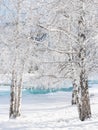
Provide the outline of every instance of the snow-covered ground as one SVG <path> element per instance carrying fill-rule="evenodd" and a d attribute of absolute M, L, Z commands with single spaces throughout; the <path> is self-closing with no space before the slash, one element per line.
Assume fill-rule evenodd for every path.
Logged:
<path fill-rule="evenodd" d="M 93 85 L 92 89 L 91 87 L 90 90 L 91 105 L 92 113 L 92 118 L 82 122 L 78 119 L 78 115 L 77 108 L 76 106 L 72 106 L 70 102 L 71 102 L 71 92 L 61 92 L 45 94 L 41 94 L 36 95 L 32 94 L 27 94 L 24 90 L 23 94 L 22 107 L 22 116 L 16 119 L 9 119 L 8 115 L 9 111 L 9 88 L 7 87 L 0 87 L 0 130 L 43 130 L 98 130 L 98 90 L 97 85 Z"/>

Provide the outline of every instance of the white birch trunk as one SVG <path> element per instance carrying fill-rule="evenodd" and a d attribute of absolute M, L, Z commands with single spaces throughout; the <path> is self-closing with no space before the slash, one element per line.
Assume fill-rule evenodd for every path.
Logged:
<path fill-rule="evenodd" d="M 78 57 L 80 62 L 79 65 L 80 63 L 79 67 L 80 65 L 80 87 L 79 85 L 80 89 L 79 94 L 80 97 L 79 102 L 76 103 L 78 103 L 79 117 L 81 121 L 85 121 L 84 120 L 91 117 L 91 113 L 90 102 L 89 96 L 88 85 L 88 77 L 86 71 L 86 66 L 85 68 L 86 62 L 85 64 L 86 58 L 86 52 L 85 45 L 84 43 L 86 39 L 85 28 L 85 15 L 83 5 L 84 5 L 84 1 L 82 1 L 81 5 L 81 9 L 82 9 L 80 13 L 80 17 L 78 23 L 78 28 L 79 32 L 78 33 L 78 41 L 80 46 L 79 53 Z"/>
<path fill-rule="evenodd" d="M 21 114 L 21 107 L 22 95 L 22 78 L 24 77 L 21 76 L 19 81 L 18 88 L 18 96 L 17 109 L 17 116 L 20 116 Z"/>
<path fill-rule="evenodd" d="M 73 85 L 72 98 L 72 105 L 76 104 L 77 94 L 77 87 L 76 80 L 74 78 Z"/>
<path fill-rule="evenodd" d="M 15 77 L 15 71 L 13 69 L 12 76 L 12 81 L 10 91 L 11 91 L 10 94 L 10 108 L 9 117 L 11 118 L 15 118 L 15 110 L 14 112 L 15 106 L 15 86 L 16 82 Z"/>
<path fill-rule="evenodd" d="M 84 120 L 91 117 L 91 113 L 90 102 L 89 94 L 88 85 L 88 81 L 86 77 L 85 76 L 85 71 L 81 71 L 80 80 L 80 89 L 81 91 L 80 92 L 81 96 L 80 94 L 81 98 L 81 102 L 79 104 L 79 117 L 81 121 L 85 121 Z"/>

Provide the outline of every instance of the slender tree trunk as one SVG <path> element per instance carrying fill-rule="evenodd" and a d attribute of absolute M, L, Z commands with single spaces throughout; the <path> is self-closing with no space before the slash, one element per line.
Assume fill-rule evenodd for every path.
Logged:
<path fill-rule="evenodd" d="M 16 72 L 15 81 L 16 79 L 15 88 L 15 98 L 14 111 L 14 115 L 16 119 L 17 116 L 17 107 L 18 97 L 18 93 L 17 80 L 17 74 Z"/>
<path fill-rule="evenodd" d="M 77 87 L 76 80 L 73 81 L 73 85 L 72 98 L 72 105 L 76 104 L 76 99 L 77 101 L 76 97 L 77 99 Z"/>
<path fill-rule="evenodd" d="M 17 110 L 17 116 L 20 116 L 21 114 L 21 106 L 22 94 L 22 77 L 21 77 L 19 82 L 18 89 L 18 97 Z"/>
<path fill-rule="evenodd" d="M 15 86 L 16 82 L 15 77 L 15 71 L 13 69 L 12 76 L 12 81 L 10 91 L 11 91 L 10 96 L 10 108 L 9 117 L 11 118 L 15 118 L 15 110 L 14 112 L 15 104 Z"/>
<path fill-rule="evenodd" d="M 86 77 L 85 76 L 85 71 L 81 71 L 80 78 L 80 88 L 81 92 L 80 90 L 81 97 L 81 101 L 79 105 L 79 117 L 81 121 L 85 121 L 84 120 L 91 117 L 91 112 L 90 103 L 89 94 L 88 85 L 88 81 Z"/>

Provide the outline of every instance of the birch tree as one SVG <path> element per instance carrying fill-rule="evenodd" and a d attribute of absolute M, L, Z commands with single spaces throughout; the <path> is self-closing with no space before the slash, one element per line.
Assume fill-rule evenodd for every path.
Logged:
<path fill-rule="evenodd" d="M 21 107 L 22 91 L 23 77 L 25 64 L 29 53 L 29 47 L 30 49 L 29 43 L 27 46 L 27 42 L 29 42 L 27 37 L 24 36 L 25 32 L 23 31 L 23 27 L 25 27 L 21 24 L 23 24 L 23 21 L 21 21 L 21 16 L 22 6 L 22 2 L 23 1 L 19 0 L 15 3 L 16 5 L 16 13 L 15 26 L 14 30 L 15 29 L 13 38 L 14 46 L 14 50 L 13 54 L 14 58 L 13 59 L 12 74 L 11 91 L 10 109 L 9 117 L 11 118 L 15 118 L 21 115 Z M 28 32 L 28 27 L 27 30 Z"/>
<path fill-rule="evenodd" d="M 79 15 L 77 23 L 78 23 L 77 30 L 78 30 L 77 37 L 78 42 L 76 47 L 78 47 L 78 50 L 76 49 L 78 53 L 77 58 L 79 66 L 79 82 L 78 87 L 79 87 L 77 91 L 78 91 L 79 95 L 77 95 L 77 103 L 79 112 L 79 116 L 80 120 L 84 121 L 86 119 L 91 117 L 90 98 L 89 100 L 88 80 L 88 77 L 91 71 L 89 68 L 96 68 L 96 65 L 94 65 L 94 60 L 96 63 L 97 64 L 96 60 L 98 57 L 96 57 L 96 51 L 97 45 L 95 41 L 96 37 L 96 31 L 94 31 L 94 29 L 96 30 L 96 24 L 95 26 L 91 25 L 91 28 L 88 24 L 87 26 L 87 23 L 89 20 L 87 15 L 86 8 L 90 4 L 89 1 L 80 1 L 79 6 Z M 94 14 L 95 16 L 94 12 L 92 12 L 91 17 L 95 17 Z M 95 45 L 91 48 L 92 41 L 94 44 Z M 94 52 L 93 52 L 94 50 L 92 49 L 95 49 L 95 55 Z M 89 60 L 91 60 L 91 63 L 89 63 Z M 93 24 L 94 21 L 90 23 Z M 89 32 L 86 31 L 89 30 Z M 93 35 L 93 36 L 90 35 L 94 34 Z M 93 42 L 92 40 L 93 38 Z M 93 71 L 95 70 L 91 70 Z"/>
<path fill-rule="evenodd" d="M 14 48 L 15 48 L 13 64 L 12 71 L 12 76 L 11 93 L 11 97 L 10 112 L 10 116 L 11 118 L 15 118 L 21 115 L 21 106 L 22 92 L 23 76 L 25 71 L 26 74 L 27 72 L 27 65 L 30 64 L 31 59 L 34 55 L 36 50 L 34 50 L 36 45 L 35 45 L 33 40 L 32 42 L 32 31 L 34 28 L 35 27 L 33 23 L 34 19 L 36 21 L 33 16 L 33 11 L 35 8 L 33 9 L 33 4 L 32 0 L 30 1 L 24 1 L 18 0 L 16 3 L 16 13 L 15 36 L 14 42 L 15 42 Z M 23 20 L 21 14 L 25 14 L 25 16 Z M 24 67 L 26 70 L 24 71 Z"/>
<path fill-rule="evenodd" d="M 96 10 L 94 1 L 91 2 L 87 0 L 87 1 L 80 0 L 74 1 L 74 0 L 68 3 L 66 2 L 65 1 L 67 9 L 64 8 L 65 13 L 64 16 L 70 17 L 72 18 L 70 22 L 71 26 L 71 29 L 65 29 L 64 25 L 60 24 L 62 26 L 58 26 L 58 24 L 55 25 L 55 22 L 53 23 L 49 26 L 45 25 L 47 26 L 45 28 L 51 32 L 59 32 L 64 33 L 67 37 L 68 47 L 66 43 L 66 47 L 65 50 L 61 51 L 61 52 L 69 55 L 73 57 L 74 54 L 74 59 L 72 58 L 69 62 L 70 64 L 68 68 L 69 68 L 69 73 L 71 69 L 71 75 L 73 74 L 74 77 L 72 77 L 73 81 L 74 90 L 73 95 L 76 95 L 75 97 L 76 101 L 73 101 L 75 99 L 72 99 L 72 103 L 74 102 L 77 103 L 79 114 L 79 116 L 80 120 L 84 121 L 86 119 L 91 117 L 91 112 L 89 95 L 88 86 L 88 79 L 89 75 L 97 66 L 96 58 L 98 58 L 96 54 L 96 52 L 97 44 L 95 43 L 97 35 L 97 26 L 92 24 L 95 22 L 95 21 L 97 13 L 95 15 Z M 56 6 L 56 12 L 61 9 L 60 0 L 58 6 Z M 60 52 L 60 48 L 59 50 L 59 52 L 57 48 L 53 50 L 59 53 Z M 56 15 L 55 20 L 56 22 L 56 19 L 58 15 Z M 66 12 L 70 15 L 65 15 L 66 13 Z M 64 67 L 65 69 L 62 69 L 63 71 L 67 69 Z M 91 7 L 91 3 L 94 6 Z M 72 49 L 70 51 L 70 45 Z M 90 18 L 92 19 L 90 23 Z M 91 45 L 94 43 L 94 46 Z M 69 8 L 69 6 L 71 7 L 73 8 Z M 69 22 L 67 18 L 68 24 Z M 71 41 L 71 45 L 69 44 Z M 94 62 L 96 62 L 96 66 L 95 64 Z M 93 70 L 91 69 L 89 68 L 93 68 Z M 58 46 L 57 44 L 56 48 Z M 90 59 L 90 64 L 89 62 Z M 58 8 L 59 6 L 59 10 Z M 86 8 L 87 6 L 87 10 Z"/>

